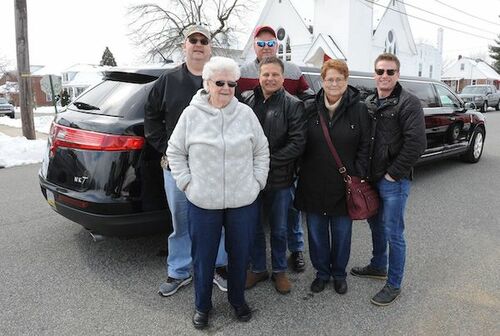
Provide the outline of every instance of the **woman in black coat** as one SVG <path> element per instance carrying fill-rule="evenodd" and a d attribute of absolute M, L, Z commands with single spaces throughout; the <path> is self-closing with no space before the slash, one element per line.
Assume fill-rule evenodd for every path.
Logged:
<path fill-rule="evenodd" d="M 345 193 L 345 184 L 324 137 L 319 119 L 319 113 L 323 116 L 329 130 L 329 134 L 334 146 L 347 170 L 348 174 L 362 177 L 366 176 L 368 162 L 370 122 L 366 106 L 359 100 L 359 90 L 347 84 L 349 72 L 346 62 L 339 60 L 330 60 L 325 62 L 321 70 L 322 88 L 316 96 L 315 103 L 308 112 L 307 139 L 306 148 L 302 158 L 295 203 L 297 208 L 306 213 L 310 254 L 312 263 L 317 272 L 316 278 L 311 285 L 312 292 L 321 292 L 332 276 L 335 290 L 339 294 L 347 293 L 346 270 L 350 254 L 352 223 L 347 211 Z"/>

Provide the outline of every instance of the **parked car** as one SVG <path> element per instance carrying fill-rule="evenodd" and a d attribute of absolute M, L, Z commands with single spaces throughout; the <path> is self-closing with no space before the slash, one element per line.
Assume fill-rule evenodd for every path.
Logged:
<path fill-rule="evenodd" d="M 401 76 L 399 81 L 402 86 L 419 98 L 424 109 L 427 140 L 427 149 L 416 164 L 421 164 L 433 160 L 454 156 L 462 158 L 466 162 L 475 163 L 479 161 L 482 154 L 486 132 L 484 115 L 476 111 L 473 104 L 463 102 L 446 84 L 429 78 Z M 360 90 L 363 99 L 375 90 L 375 84 L 372 73 L 350 72 L 349 83 Z M 321 86 L 321 78 L 317 69 L 312 68 L 303 70 L 311 86 L 316 92 Z"/>
<path fill-rule="evenodd" d="M 8 116 L 13 119 L 14 117 L 15 119 L 15 111 L 14 106 L 7 101 L 8 100 L 0 96 L 0 116 Z"/>
<path fill-rule="evenodd" d="M 489 107 L 493 107 L 497 110 L 500 110 L 500 91 L 498 91 L 494 85 L 469 85 L 464 87 L 462 91 L 459 95 L 465 102 L 471 102 L 475 104 L 479 108 L 481 112 L 486 112 Z"/>
<path fill-rule="evenodd" d="M 39 172 L 39 179 L 43 195 L 56 212 L 90 230 L 103 235 L 141 234 L 169 229 L 170 217 L 163 188 L 163 177 L 160 161 L 161 154 L 156 152 L 144 139 L 144 104 L 153 82 L 166 69 L 140 69 L 133 71 L 107 71 L 103 81 L 85 92 L 73 101 L 65 111 L 57 114 L 50 132 L 46 154 Z M 429 79 L 402 77 L 400 83 L 419 97 L 424 107 L 427 131 L 428 147 L 419 163 L 449 156 L 459 156 L 470 163 L 479 161 L 483 149 L 485 133 L 485 118 L 481 113 L 470 109 L 442 83 Z M 360 89 L 364 96 L 375 89 L 372 74 L 352 72 L 349 82 Z M 320 87 L 319 69 L 303 68 L 304 74 L 311 87 L 317 91 Z"/>

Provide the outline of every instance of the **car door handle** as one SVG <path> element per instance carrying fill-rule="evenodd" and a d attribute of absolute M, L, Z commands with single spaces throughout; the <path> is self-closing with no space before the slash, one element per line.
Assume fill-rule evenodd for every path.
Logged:
<path fill-rule="evenodd" d="M 456 120 L 456 117 L 448 117 L 449 120 L 454 121 Z"/>

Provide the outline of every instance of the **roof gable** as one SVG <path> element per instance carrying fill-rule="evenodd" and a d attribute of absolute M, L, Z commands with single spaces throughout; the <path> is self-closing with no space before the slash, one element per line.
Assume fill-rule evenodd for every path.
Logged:
<path fill-rule="evenodd" d="M 375 30 L 374 29 L 373 39 L 375 40 L 378 38 L 384 38 L 387 33 L 387 27 L 396 28 L 396 32 L 403 31 L 405 38 L 401 39 L 407 41 L 409 50 L 415 55 L 417 51 L 416 46 L 406 12 L 406 8 L 403 0 L 390 0 Z M 401 29 L 397 29 L 399 24 Z"/>

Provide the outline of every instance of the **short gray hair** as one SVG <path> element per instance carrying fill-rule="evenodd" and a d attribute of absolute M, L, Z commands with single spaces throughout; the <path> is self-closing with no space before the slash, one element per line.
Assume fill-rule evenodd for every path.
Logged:
<path fill-rule="evenodd" d="M 204 66 L 202 74 L 204 88 L 208 91 L 206 82 L 213 77 L 215 73 L 222 72 L 229 72 L 234 75 L 234 80 L 237 81 L 240 77 L 240 70 L 238 65 L 233 59 L 225 57 L 213 56 Z"/>

